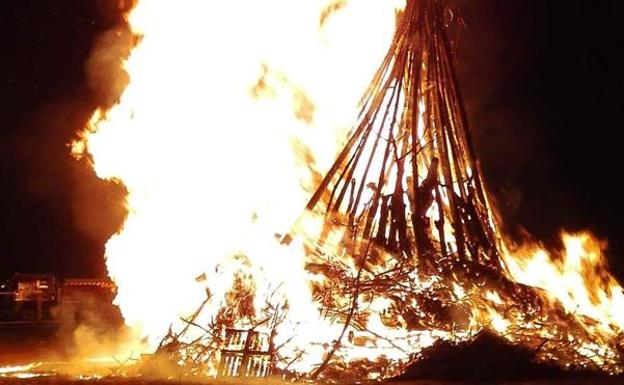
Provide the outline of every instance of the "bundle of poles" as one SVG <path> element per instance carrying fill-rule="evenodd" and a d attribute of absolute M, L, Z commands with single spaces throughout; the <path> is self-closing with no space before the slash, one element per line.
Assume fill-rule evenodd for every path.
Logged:
<path fill-rule="evenodd" d="M 467 122 L 455 74 L 451 49 L 444 22 L 445 9 L 441 0 L 408 1 L 399 19 L 392 45 L 362 100 L 359 122 L 332 166 L 307 204 L 306 210 L 324 214 L 326 227 L 317 244 L 322 247 L 328 234 L 338 225 L 346 230 L 343 239 L 347 254 L 363 257 L 370 241 L 392 253 L 416 258 L 420 261 L 439 257 L 479 263 L 495 270 L 503 268 L 499 255 L 495 230 L 467 127 Z M 288 244 L 294 234 L 287 234 L 282 241 Z"/>

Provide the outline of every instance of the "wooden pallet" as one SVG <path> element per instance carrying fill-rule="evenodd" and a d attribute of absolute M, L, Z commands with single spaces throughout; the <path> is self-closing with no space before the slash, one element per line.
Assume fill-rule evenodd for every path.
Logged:
<path fill-rule="evenodd" d="M 226 329 L 226 348 L 221 350 L 221 357 L 218 370 L 218 377 L 267 377 L 271 375 L 273 354 L 270 347 L 271 346 L 268 335 L 256 331 L 250 330 Z"/>

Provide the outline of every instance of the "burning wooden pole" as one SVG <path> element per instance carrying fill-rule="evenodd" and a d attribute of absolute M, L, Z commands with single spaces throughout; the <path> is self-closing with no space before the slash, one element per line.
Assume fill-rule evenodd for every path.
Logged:
<path fill-rule="evenodd" d="M 502 268 L 492 222 L 477 163 L 472 150 L 464 112 L 449 51 L 449 45 L 442 19 L 443 3 L 436 0 L 408 1 L 402 14 L 390 49 L 363 99 L 359 122 L 343 149 L 306 206 L 309 211 L 324 211 L 326 218 L 346 218 L 345 235 L 353 242 L 366 244 L 370 239 L 378 246 L 398 255 L 404 255 L 420 261 L 434 255 L 449 255 L 458 260 L 479 261 L 495 271 Z M 335 221 L 326 220 L 326 234 L 335 226 Z M 377 227 L 377 234 L 370 234 L 371 227 Z M 283 238 L 284 243 L 290 242 L 290 234 Z M 349 190 L 353 198 L 345 200 Z"/>

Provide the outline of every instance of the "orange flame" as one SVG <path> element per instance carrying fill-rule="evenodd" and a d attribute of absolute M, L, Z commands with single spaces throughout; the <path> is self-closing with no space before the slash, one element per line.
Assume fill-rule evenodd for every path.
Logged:
<path fill-rule="evenodd" d="M 545 296 L 551 300 L 560 302 L 568 312 L 587 317 L 597 322 L 597 325 L 587 328 L 597 328 L 596 332 L 614 336 L 624 331 L 624 293 L 621 286 L 609 272 L 607 263 L 603 252 L 606 247 L 606 243 L 598 240 L 588 232 L 573 234 L 564 232 L 561 236 L 565 248 L 559 255 L 550 253 L 544 248 L 537 244 L 524 245 L 507 255 L 506 262 L 512 276 L 517 282 L 544 290 Z"/>

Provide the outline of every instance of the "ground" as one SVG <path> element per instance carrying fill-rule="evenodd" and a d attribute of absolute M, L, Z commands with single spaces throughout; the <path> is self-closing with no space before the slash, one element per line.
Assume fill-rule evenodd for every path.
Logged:
<path fill-rule="evenodd" d="M 393 383 L 393 385 L 476 385 L 480 384 L 495 385 L 599 385 L 620 385 L 624 383 L 623 379 L 576 379 L 578 380 L 552 381 L 532 381 L 510 382 L 451 382 L 429 381 L 425 380 L 409 382 Z M 177 380 L 153 380 L 133 379 L 115 378 L 111 379 L 88 380 L 88 384 L 99 385 L 167 385 L 183 383 L 187 384 L 216 383 L 210 380 L 202 382 L 189 382 Z M 72 385 L 85 384 L 86 380 L 69 380 L 61 378 L 36 378 L 32 379 L 0 379 L 0 385 Z M 244 384 L 250 383 L 245 381 Z"/>
<path fill-rule="evenodd" d="M 16 378 L 1 374 L 3 367 L 39 362 L 44 362 L 34 370 L 53 371 L 66 372 L 70 366 L 74 366 L 66 350 L 59 347 L 59 342 L 53 331 L 42 329 L 38 333 L 22 334 L 16 331 L 0 333 L 0 385 L 76 385 L 86 383 L 96 385 L 165 385 L 183 383 L 189 384 L 200 383 L 222 384 L 227 385 L 236 383 L 240 381 L 218 381 L 211 379 L 184 380 L 180 379 L 160 380 L 150 380 L 139 378 L 132 378 L 114 377 L 115 369 L 120 365 L 114 362 L 102 366 L 98 374 L 104 378 L 79 377 L 80 368 L 72 368 L 75 372 L 72 378 L 54 375 L 30 378 Z M 624 378 L 579 378 L 579 379 L 531 381 L 497 382 L 460 382 L 430 381 L 426 380 L 393 382 L 387 381 L 393 385 L 475 385 L 479 384 L 500 385 L 508 384 L 521 385 L 619 385 L 624 384 Z M 282 382 L 271 380 L 245 380 L 245 384 L 279 384 Z M 84 372 L 93 372 L 94 367 L 91 367 Z"/>

